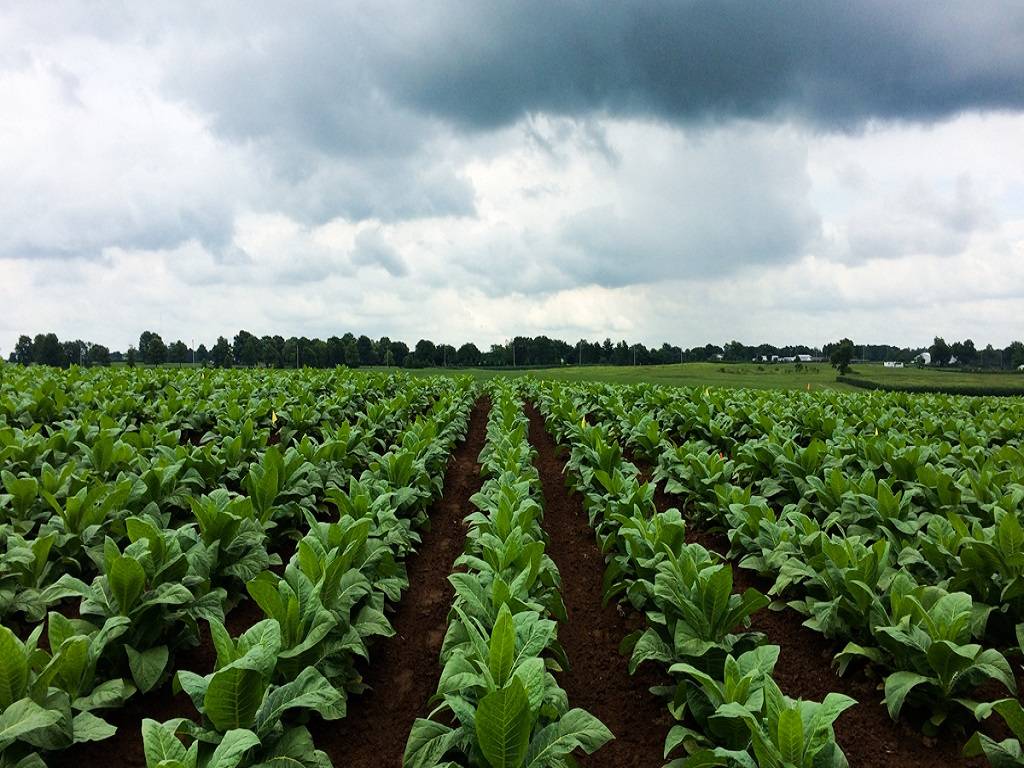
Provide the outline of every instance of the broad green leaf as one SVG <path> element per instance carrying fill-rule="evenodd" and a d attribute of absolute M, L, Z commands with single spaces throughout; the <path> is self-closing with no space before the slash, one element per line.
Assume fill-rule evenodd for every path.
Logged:
<path fill-rule="evenodd" d="M 907 671 L 900 671 L 889 675 L 885 681 L 885 702 L 891 718 L 897 719 L 907 696 L 915 686 L 928 682 L 929 678 L 919 674 Z"/>
<path fill-rule="evenodd" d="M 60 711 L 44 709 L 30 699 L 24 698 L 13 703 L 0 713 L 0 751 L 24 735 L 55 725 L 60 721 L 61 715 Z"/>
<path fill-rule="evenodd" d="M 166 669 L 169 658 L 169 651 L 167 645 L 162 645 L 140 652 L 129 646 L 125 646 L 130 668 L 134 682 L 141 692 L 145 693 L 151 690 L 158 682 Z"/>
<path fill-rule="evenodd" d="M 207 687 L 203 701 L 204 713 L 218 730 L 223 732 L 252 725 L 254 718 L 263 698 L 267 685 L 263 675 L 254 670 L 237 667 L 230 667 L 214 673 Z"/>
<path fill-rule="evenodd" d="M 455 744 L 458 733 L 448 726 L 428 719 L 418 718 L 413 725 L 406 746 L 403 758 L 403 768 L 433 768 L 438 765 L 445 755 Z"/>
<path fill-rule="evenodd" d="M 244 729 L 233 729 L 225 733 L 221 742 L 217 746 L 205 768 L 236 768 L 242 761 L 247 751 L 256 746 L 260 745 L 260 739 L 251 731 Z"/>
<path fill-rule="evenodd" d="M 511 613 L 507 605 L 502 605 L 491 634 L 488 662 L 488 666 L 495 683 L 499 687 L 504 686 L 511 672 L 515 651 L 515 628 Z"/>
<path fill-rule="evenodd" d="M 142 733 L 144 750 L 147 766 L 153 768 L 163 762 L 172 761 L 184 762 L 186 758 L 186 749 L 173 730 L 154 720 L 146 718 L 142 723 Z"/>
<path fill-rule="evenodd" d="M 492 768 L 519 768 L 526 756 L 530 737 L 530 725 L 529 704 L 526 692 L 518 678 L 513 677 L 505 688 L 487 694 L 478 703 L 475 722 L 475 730 L 481 751 Z"/>
<path fill-rule="evenodd" d="M 108 583 L 120 611 L 121 615 L 127 615 L 145 588 L 145 573 L 140 563 L 130 557 L 118 556 L 113 561 L 108 573 Z"/>
<path fill-rule="evenodd" d="M 4 626 L 0 626 L 0 711 L 4 710 L 13 703 L 24 696 L 28 682 L 28 659 L 24 651 L 24 647 L 11 630 Z"/>
<path fill-rule="evenodd" d="M 261 737 L 265 736 L 281 718 L 284 712 L 290 709 L 300 708 L 318 713 L 326 719 L 337 719 L 339 710 L 344 713 L 344 694 L 336 689 L 313 666 L 303 670 L 295 680 L 271 690 L 264 700 L 255 717 L 255 731 Z"/>
<path fill-rule="evenodd" d="M 583 749 L 586 754 L 591 754 L 613 738 L 613 734 L 595 717 L 584 710 L 576 708 L 568 711 L 556 722 L 547 726 L 537 733 L 530 744 L 525 763 L 528 768 L 542 768 L 549 765 L 558 765 L 558 761 L 577 748 Z"/>
<path fill-rule="evenodd" d="M 783 760 L 794 765 L 801 765 L 804 746 L 803 724 L 799 709 L 794 707 L 782 711 L 779 716 L 778 724 L 777 743 Z"/>
<path fill-rule="evenodd" d="M 74 716 L 72 723 L 73 743 L 79 743 L 93 741 L 99 741 L 109 738 L 115 734 L 117 729 L 109 723 L 89 712 L 82 712 Z"/>

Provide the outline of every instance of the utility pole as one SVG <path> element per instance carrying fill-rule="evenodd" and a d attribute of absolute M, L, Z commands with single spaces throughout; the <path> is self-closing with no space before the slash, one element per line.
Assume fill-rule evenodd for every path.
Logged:
<path fill-rule="evenodd" d="M 296 370 L 298 370 L 299 366 L 299 342 L 297 338 L 296 340 Z"/>
<path fill-rule="evenodd" d="M 579 364 L 581 368 L 582 366 L 582 346 L 583 340 L 581 337 L 579 344 Z"/>
<path fill-rule="evenodd" d="M 636 344 L 634 344 L 633 347 L 633 366 L 636 366 Z"/>
<path fill-rule="evenodd" d="M 192 363 L 195 367 L 196 359 L 196 349 L 194 340 L 194 336 L 191 340 L 192 354 Z"/>

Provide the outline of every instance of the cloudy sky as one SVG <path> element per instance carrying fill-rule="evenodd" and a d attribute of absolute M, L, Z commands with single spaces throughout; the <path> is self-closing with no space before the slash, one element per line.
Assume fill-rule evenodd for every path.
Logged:
<path fill-rule="evenodd" d="M 494 2 L 5 2 L 0 4 L 0 353 L 8 353 L 18 334 L 49 330 L 125 348 L 146 327 L 173 338 L 208 340 L 243 327 L 253 332 L 326 336 L 346 332 L 487 344 L 519 333 L 697 344 L 729 341 L 817 344 L 846 334 L 862 342 L 926 344 L 934 334 L 1000 344 L 1024 336 L 1024 6 L 1019 2 L 836 1 Z"/>

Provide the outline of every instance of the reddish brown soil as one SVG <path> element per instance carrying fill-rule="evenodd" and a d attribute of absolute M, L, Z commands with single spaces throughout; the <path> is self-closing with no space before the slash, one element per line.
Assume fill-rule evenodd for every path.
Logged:
<path fill-rule="evenodd" d="M 878 677 L 868 668 L 850 668 L 845 677 L 838 677 L 831 664 L 833 656 L 841 649 L 821 634 L 802 625 L 804 617 L 788 608 L 781 611 L 761 610 L 752 618 L 752 628 L 766 634 L 768 641 L 782 648 L 773 678 L 789 697 L 820 701 L 830 692 L 843 693 L 857 700 L 858 704 L 845 712 L 835 724 L 836 737 L 852 768 L 945 768 L 955 766 L 987 766 L 985 759 L 968 760 L 960 755 L 963 737 L 949 734 L 938 740 L 928 738 L 907 722 L 893 722 L 885 707 Z M 720 532 L 707 532 L 693 528 L 688 531 L 687 539 L 725 556 L 729 548 L 728 539 Z M 750 571 L 733 564 L 734 586 L 737 592 L 752 587 L 766 593 L 771 584 Z M 656 507 L 662 511 L 671 507 L 682 508 L 681 500 L 657 488 L 655 494 Z M 649 477 L 648 467 L 638 464 L 644 478 Z"/>
<path fill-rule="evenodd" d="M 602 721 L 617 738 L 592 755 L 579 757 L 579 764 L 591 768 L 657 768 L 665 763 L 662 757 L 664 741 L 672 722 L 666 705 L 648 691 L 650 687 L 667 683 L 652 666 L 643 667 L 631 676 L 628 671 L 627 659 L 618 652 L 619 643 L 637 627 L 636 616 L 629 616 L 614 605 L 602 606 L 604 562 L 578 495 L 571 496 L 567 491 L 563 474 L 564 464 L 557 456 L 555 442 L 543 427 L 543 417 L 529 405 L 527 411 L 530 417 L 530 440 L 539 452 L 536 462 L 544 492 L 544 528 L 549 537 L 548 552 L 559 568 L 562 581 L 562 594 L 569 620 L 559 626 L 559 636 L 571 667 L 559 676 L 559 682 L 566 689 L 570 706 L 584 708 Z"/>
<path fill-rule="evenodd" d="M 411 586 L 394 618 L 397 635 L 374 646 L 372 668 L 366 682 L 383 693 L 370 692 L 350 702 L 350 716 L 340 723 L 317 723 L 316 744 L 330 754 L 336 766 L 400 766 L 406 737 L 415 716 L 421 714 L 437 683 L 439 650 L 451 599 L 446 578 L 465 538 L 461 523 L 470 506 L 468 499 L 481 486 L 476 460 L 484 441 L 488 406 L 479 403 L 472 412 L 468 439 L 456 451 L 448 465 L 444 494 L 432 513 L 432 532 L 425 535 L 422 549 L 409 563 Z M 177 717 L 195 717 L 196 712 L 185 693 L 174 694 L 170 682 L 147 694 L 135 697 L 123 708 L 96 712 L 118 728 L 116 735 L 102 742 L 86 743 L 46 757 L 50 768 L 88 768 L 111 765 L 121 768 L 144 768 L 146 764 L 139 725 L 145 717 L 161 721 Z M 216 658 L 208 628 L 201 623 L 201 645 L 178 653 L 174 667 L 206 675 L 213 670 Z M 263 618 L 261 610 L 247 597 L 228 613 L 225 626 L 235 637 Z M 294 541 L 281 548 L 282 559 L 287 560 L 294 549 Z"/>
<path fill-rule="evenodd" d="M 364 681 L 371 689 L 349 700 L 349 715 L 337 722 L 316 722 L 310 726 L 317 746 L 328 754 L 335 766 L 349 768 L 400 768 L 407 737 L 415 718 L 429 713 L 428 699 L 434 694 L 440 673 L 439 656 L 453 594 L 447 579 L 456 558 L 463 550 L 465 538 L 464 518 L 472 509 L 469 498 L 481 488 L 481 476 L 477 458 L 485 442 L 489 403 L 480 400 L 472 410 L 467 438 L 455 451 L 447 467 L 443 494 L 430 513 L 431 526 L 417 554 L 407 562 L 410 585 L 391 620 L 396 635 L 373 645 L 372 659 Z"/>

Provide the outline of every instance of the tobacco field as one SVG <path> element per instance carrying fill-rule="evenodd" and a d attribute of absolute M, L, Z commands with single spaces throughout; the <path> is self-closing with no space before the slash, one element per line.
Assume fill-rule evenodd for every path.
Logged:
<path fill-rule="evenodd" d="M 58 369 L 2 366 L 0 377 L 0 768 L 115 765 L 139 768 L 266 768 L 397 766 L 411 768 L 686 767 L 1022 766 L 1024 657 L 1024 403 L 1020 399 L 869 392 L 775 392 L 494 378 L 490 380 L 335 370 Z"/>

